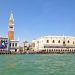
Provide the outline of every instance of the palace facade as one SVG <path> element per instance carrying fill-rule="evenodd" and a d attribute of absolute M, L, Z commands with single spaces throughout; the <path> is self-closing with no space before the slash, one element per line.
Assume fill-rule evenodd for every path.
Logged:
<path fill-rule="evenodd" d="M 32 40 L 32 46 L 33 50 L 37 52 L 40 51 L 44 51 L 50 53 L 62 53 L 75 52 L 75 37 L 73 36 L 43 36 L 45 37 L 41 37 L 35 40 Z"/>

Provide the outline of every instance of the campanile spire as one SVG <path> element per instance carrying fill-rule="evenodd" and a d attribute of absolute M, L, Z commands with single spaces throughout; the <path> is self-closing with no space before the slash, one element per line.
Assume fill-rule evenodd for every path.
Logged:
<path fill-rule="evenodd" d="M 14 19 L 12 11 L 9 19 L 9 20 L 8 33 L 8 37 L 10 40 L 14 40 Z"/>

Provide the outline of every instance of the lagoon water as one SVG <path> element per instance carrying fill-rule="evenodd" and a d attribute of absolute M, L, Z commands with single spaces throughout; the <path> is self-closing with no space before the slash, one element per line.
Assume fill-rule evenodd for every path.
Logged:
<path fill-rule="evenodd" d="M 34 55 L 30 54 L 28 55 L 0 55 L 0 75 L 75 75 L 75 54 L 32 54 Z"/>

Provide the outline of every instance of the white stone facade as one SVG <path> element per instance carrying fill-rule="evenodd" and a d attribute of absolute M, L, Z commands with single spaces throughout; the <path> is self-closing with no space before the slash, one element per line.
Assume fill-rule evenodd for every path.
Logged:
<path fill-rule="evenodd" d="M 9 53 L 9 51 L 14 52 L 19 52 L 19 41 L 15 40 L 9 40 L 9 39 L 4 37 L 0 37 L 0 53 L 2 51 L 6 51 L 4 52 L 8 51 Z"/>
<path fill-rule="evenodd" d="M 15 40 L 10 40 L 10 44 L 9 48 L 11 52 L 19 52 L 19 41 Z"/>
<path fill-rule="evenodd" d="M 62 52 L 60 51 L 65 52 L 73 51 L 74 53 L 75 49 L 75 37 L 73 36 L 43 36 L 45 37 L 41 37 L 36 40 L 32 40 L 32 47 L 34 51 L 39 51 L 44 50 L 50 52 L 48 51 L 53 52 L 60 52 L 58 51 Z"/>

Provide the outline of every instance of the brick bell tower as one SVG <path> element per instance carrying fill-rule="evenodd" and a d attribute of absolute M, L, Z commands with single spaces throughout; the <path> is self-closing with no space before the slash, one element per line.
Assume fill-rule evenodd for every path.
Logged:
<path fill-rule="evenodd" d="M 9 20 L 8 33 L 8 37 L 10 40 L 14 40 L 14 19 L 12 11 L 9 19 Z"/>

